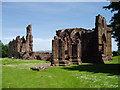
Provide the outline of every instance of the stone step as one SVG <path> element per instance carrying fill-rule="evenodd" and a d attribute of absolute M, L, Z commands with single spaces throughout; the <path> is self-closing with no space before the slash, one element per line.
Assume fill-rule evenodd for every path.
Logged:
<path fill-rule="evenodd" d="M 62 60 L 60 61 L 59 62 L 59 66 L 65 66 L 70 65 L 70 62 L 66 60 Z"/>

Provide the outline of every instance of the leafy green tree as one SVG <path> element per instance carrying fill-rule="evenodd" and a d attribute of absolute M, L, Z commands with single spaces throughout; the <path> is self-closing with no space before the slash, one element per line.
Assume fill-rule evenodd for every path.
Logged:
<path fill-rule="evenodd" d="M 2 57 L 8 57 L 8 45 L 3 45 L 2 48 Z"/>
<path fill-rule="evenodd" d="M 8 45 L 4 45 L 1 41 L 0 39 L 0 55 L 2 51 L 2 57 L 8 57 Z"/>
<path fill-rule="evenodd" d="M 111 10 L 111 13 L 115 12 L 114 13 L 113 18 L 112 16 L 110 23 L 111 21 L 112 32 L 113 38 L 115 38 L 118 43 L 118 52 L 120 49 L 120 1 L 118 2 L 109 2 L 111 3 L 107 6 L 102 7 L 105 9 Z"/>

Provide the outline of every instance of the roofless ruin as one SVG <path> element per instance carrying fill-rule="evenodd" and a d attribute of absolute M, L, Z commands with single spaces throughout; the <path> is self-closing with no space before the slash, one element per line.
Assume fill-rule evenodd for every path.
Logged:
<path fill-rule="evenodd" d="M 48 60 L 51 61 L 51 65 L 57 66 L 61 65 L 64 66 L 72 64 L 91 63 L 103 63 L 107 61 L 111 61 L 112 59 L 111 39 L 111 27 L 108 25 L 107 24 L 105 18 L 100 15 L 99 14 L 96 18 L 95 28 L 92 30 L 88 30 L 81 28 L 76 28 L 60 30 L 56 31 L 56 35 L 52 41 L 52 55 L 51 53 L 47 53 L 33 52 L 33 37 L 31 32 L 32 28 L 30 24 L 27 28 L 27 32 L 26 41 L 23 36 L 21 39 L 19 35 L 18 37 L 17 35 L 16 40 L 10 41 L 9 46 L 9 57 L 13 57 L 17 58 L 28 59 Z"/>

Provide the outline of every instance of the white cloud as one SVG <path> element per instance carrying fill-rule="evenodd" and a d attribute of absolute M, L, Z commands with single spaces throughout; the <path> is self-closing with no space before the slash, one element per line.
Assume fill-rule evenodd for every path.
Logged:
<path fill-rule="evenodd" d="M 49 39 L 37 38 L 33 38 L 33 41 L 38 42 L 46 42 L 51 40 L 53 39 Z"/>
<path fill-rule="evenodd" d="M 33 45 L 34 51 L 48 50 L 52 50 L 52 39 L 48 39 L 38 38 L 33 38 Z M 14 39 L 16 39 L 16 35 L 15 37 L 2 37 L 2 42 L 5 44 L 7 44 Z"/>
<path fill-rule="evenodd" d="M 49 39 L 37 38 L 33 38 L 34 51 L 48 50 L 52 50 L 52 39 L 51 38 Z"/>
<path fill-rule="evenodd" d="M 14 37 L 2 37 L 2 42 L 5 44 L 7 44 L 14 39 L 16 39 L 15 35 Z"/>
<path fill-rule="evenodd" d="M 8 40 L 12 40 L 16 38 L 17 37 L 4 37 L 1 39 Z"/>
<path fill-rule="evenodd" d="M 118 49 L 117 43 L 113 37 L 112 39 L 112 51 L 117 51 Z"/>

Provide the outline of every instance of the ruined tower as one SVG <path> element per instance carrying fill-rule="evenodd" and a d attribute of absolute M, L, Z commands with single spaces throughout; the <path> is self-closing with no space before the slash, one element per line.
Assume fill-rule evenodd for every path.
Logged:
<path fill-rule="evenodd" d="M 26 51 L 30 51 L 29 52 L 33 51 L 33 41 L 32 30 L 32 26 L 30 25 L 28 25 L 27 29 L 26 27 L 27 31 L 26 42 Z"/>

